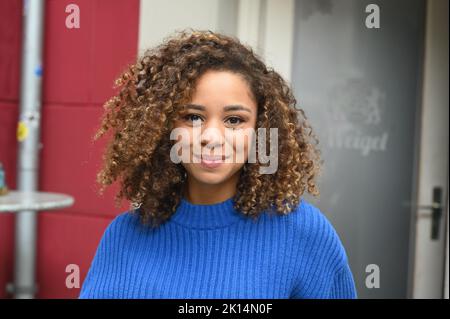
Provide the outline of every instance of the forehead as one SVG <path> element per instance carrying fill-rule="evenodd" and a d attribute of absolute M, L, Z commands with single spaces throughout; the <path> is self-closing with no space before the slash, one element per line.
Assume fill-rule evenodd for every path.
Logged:
<path fill-rule="evenodd" d="M 192 103 L 203 105 L 207 107 L 212 106 L 222 106 L 234 104 L 242 104 L 250 108 L 256 109 L 256 104 L 252 93 L 248 83 L 241 75 L 227 71 L 207 71 L 197 80 L 194 93 L 192 96 Z"/>

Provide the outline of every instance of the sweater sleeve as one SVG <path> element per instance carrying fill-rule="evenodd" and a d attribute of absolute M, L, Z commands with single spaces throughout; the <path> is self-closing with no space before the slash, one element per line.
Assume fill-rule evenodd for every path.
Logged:
<path fill-rule="evenodd" d="M 357 295 L 354 280 L 349 266 L 347 263 L 335 274 L 328 298 L 331 299 L 356 299 Z"/>
<path fill-rule="evenodd" d="M 104 285 L 108 280 L 108 273 L 110 272 L 115 253 L 114 252 L 117 240 L 118 227 L 120 228 L 125 215 L 124 213 L 114 218 L 105 230 L 99 243 L 89 269 L 84 281 L 78 299 L 109 298 L 107 297 Z"/>
<path fill-rule="evenodd" d="M 96 250 L 93 260 L 92 260 L 87 274 L 83 282 L 79 296 L 79 299 L 91 299 L 96 297 L 94 296 L 98 293 L 97 288 L 99 285 L 101 278 L 104 274 L 105 269 L 105 264 L 104 260 L 109 249 L 110 243 L 110 233 L 111 225 L 109 225 L 105 231 Z"/>
<path fill-rule="evenodd" d="M 302 204 L 294 218 L 294 222 L 296 233 L 295 246 L 294 251 L 296 251 L 294 274 L 294 284 L 291 293 L 291 298 L 322 299 L 352 299 L 357 297 L 353 276 L 348 261 L 347 254 L 338 234 L 331 223 L 319 209 L 305 201 Z"/>

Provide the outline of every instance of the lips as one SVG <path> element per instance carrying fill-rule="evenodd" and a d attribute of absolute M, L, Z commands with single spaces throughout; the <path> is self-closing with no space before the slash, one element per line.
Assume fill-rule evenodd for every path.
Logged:
<path fill-rule="evenodd" d="M 203 155 L 200 156 L 195 154 L 193 155 L 198 159 L 200 159 L 200 165 L 204 168 L 209 169 L 213 169 L 217 168 L 223 164 L 225 160 L 226 159 L 230 157 L 221 156 Z"/>
<path fill-rule="evenodd" d="M 210 162 L 213 163 L 222 162 L 226 160 L 230 156 L 226 157 L 224 155 L 220 156 L 214 155 L 208 155 L 204 154 L 200 155 L 194 154 L 195 157 L 206 163 Z"/>

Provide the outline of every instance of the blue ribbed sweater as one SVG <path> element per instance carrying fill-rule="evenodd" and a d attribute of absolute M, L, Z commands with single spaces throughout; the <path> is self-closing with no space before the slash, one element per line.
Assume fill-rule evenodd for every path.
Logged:
<path fill-rule="evenodd" d="M 303 199 L 294 211 L 286 215 L 274 215 L 265 211 L 256 221 L 236 211 L 231 198 L 222 202 L 209 205 L 193 204 L 183 199 L 169 221 L 154 229 L 142 226 L 136 213 L 126 212 L 118 215 L 109 225 L 103 235 L 82 287 L 79 298 L 263 298 L 356 298 L 356 290 L 344 247 L 332 225 L 319 209 Z"/>

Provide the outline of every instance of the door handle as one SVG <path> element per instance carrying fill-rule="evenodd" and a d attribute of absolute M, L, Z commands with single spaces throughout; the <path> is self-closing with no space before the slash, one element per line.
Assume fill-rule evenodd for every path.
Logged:
<path fill-rule="evenodd" d="M 419 210 L 427 210 L 428 212 L 424 213 L 420 213 L 416 216 L 422 218 L 431 218 L 431 227 L 430 236 L 431 240 L 438 240 L 439 238 L 440 222 L 441 224 L 443 206 L 442 201 L 442 187 L 434 187 L 432 197 L 432 205 L 414 205 L 409 202 L 403 202 L 401 206 L 413 207 Z"/>
<path fill-rule="evenodd" d="M 439 234 L 440 224 L 442 217 L 442 188 L 440 187 L 434 187 L 433 190 L 433 201 L 431 211 L 432 209 L 431 216 L 431 238 L 432 240 L 436 240 L 439 238 Z"/>

